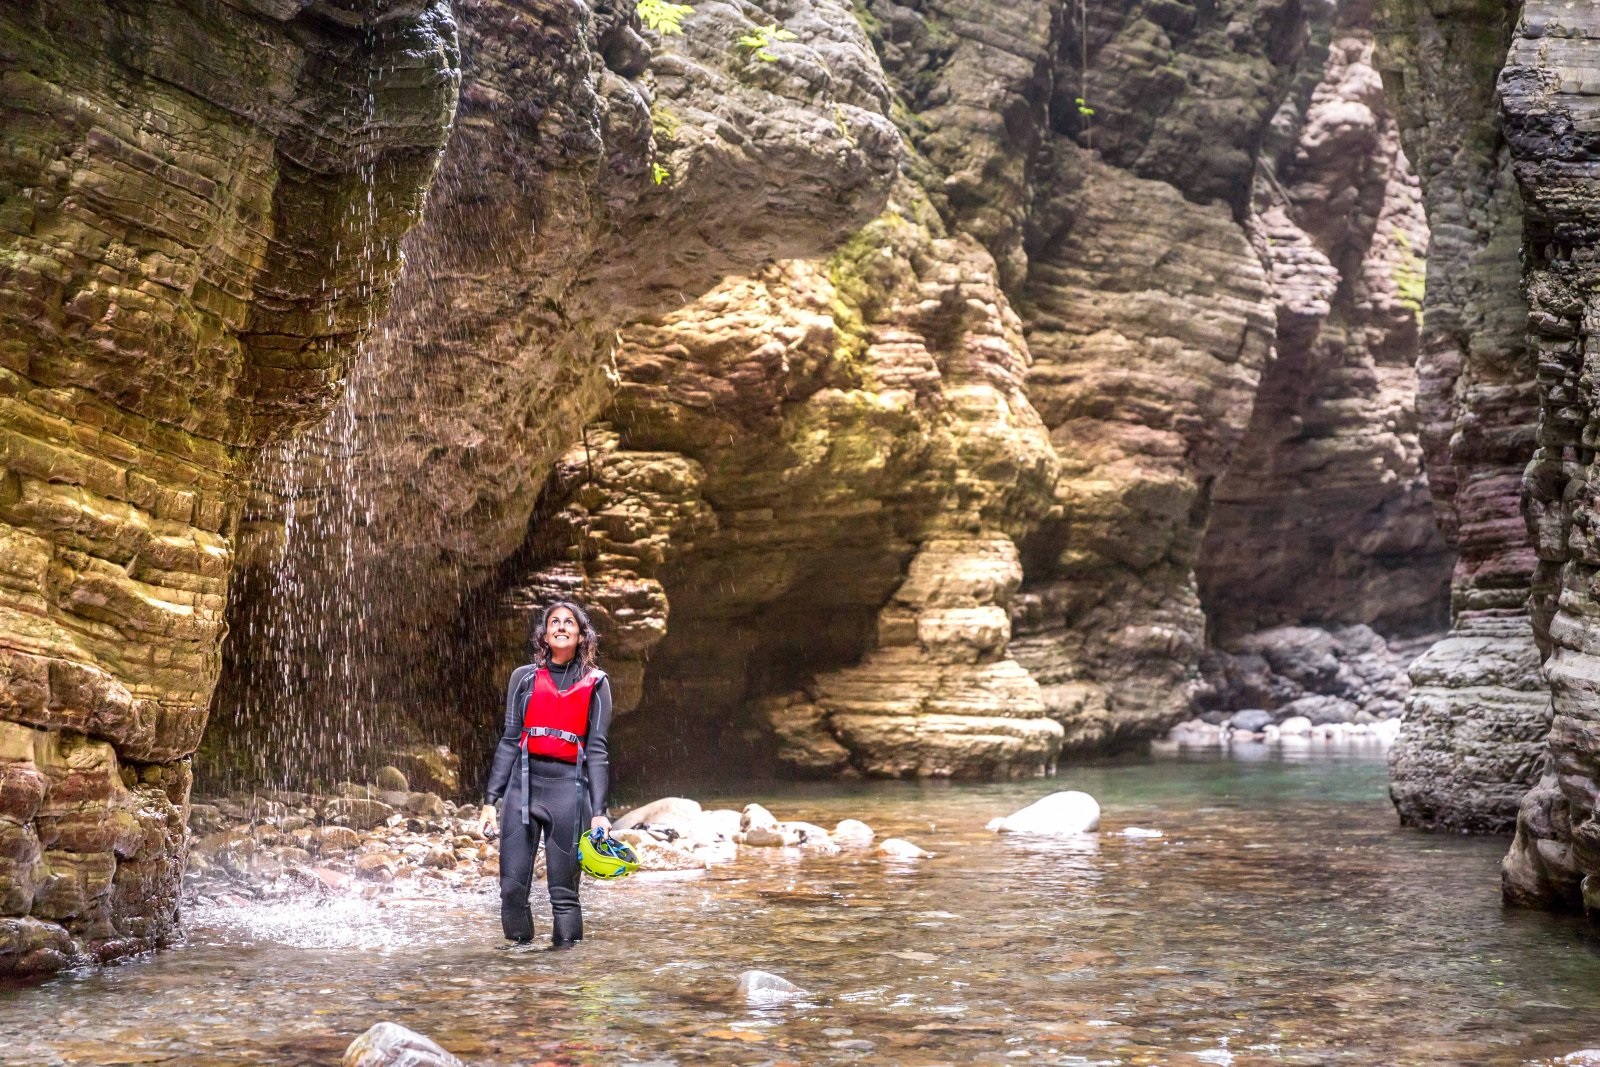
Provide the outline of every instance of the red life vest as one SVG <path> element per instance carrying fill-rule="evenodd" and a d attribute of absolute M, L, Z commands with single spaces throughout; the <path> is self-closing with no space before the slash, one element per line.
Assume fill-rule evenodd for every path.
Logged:
<path fill-rule="evenodd" d="M 575 764 L 579 761 L 579 745 L 570 740 L 544 733 L 531 733 L 527 731 L 556 731 L 586 740 L 591 694 L 601 675 L 593 670 L 566 692 L 559 691 L 546 667 L 540 666 L 535 672 L 533 684 L 524 715 L 523 749 L 530 754 L 551 757 Z"/>

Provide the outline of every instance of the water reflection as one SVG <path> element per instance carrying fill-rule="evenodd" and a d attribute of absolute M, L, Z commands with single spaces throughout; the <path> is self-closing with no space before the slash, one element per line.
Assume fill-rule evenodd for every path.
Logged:
<path fill-rule="evenodd" d="M 1386 801 L 1383 762 L 1363 755 L 1317 762 L 1172 759 L 1071 771 L 1056 782 L 991 785 L 885 783 L 799 788 L 757 798 L 781 815 L 829 825 L 849 815 L 936 852 L 928 862 L 893 864 L 860 854 L 802 858 L 774 849 L 693 877 L 642 877 L 585 887 L 590 939 L 574 953 L 499 954 L 493 887 L 447 900 L 334 901 L 323 907 L 217 907 L 193 916 L 188 946 L 141 963 L 0 994 L 0 1063 L 328 1064 L 367 1025 L 386 1018 L 426 1033 L 475 1064 L 723 1063 L 1382 1064 L 1526 1064 L 1584 1047 L 1600 1033 L 1600 956 L 1576 922 L 1498 908 L 1497 865 L 1505 843 L 1401 832 Z M 1106 833 L 1079 841 L 1035 843 L 985 833 L 983 824 L 1054 787 L 1086 789 L 1102 801 Z M 734 992 L 735 976 L 749 968 L 773 971 L 811 992 L 797 1001 L 749 1005 Z M 1119 837 L 1128 825 L 1162 830 L 1161 839 Z"/>

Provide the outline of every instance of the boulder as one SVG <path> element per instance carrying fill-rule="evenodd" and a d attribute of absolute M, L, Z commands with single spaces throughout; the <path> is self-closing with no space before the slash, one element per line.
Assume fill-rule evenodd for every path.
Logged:
<path fill-rule="evenodd" d="M 408 788 L 450 794 L 458 792 L 460 788 L 460 760 L 449 747 L 441 745 L 418 745 L 392 751 L 389 755 L 407 777 Z"/>
<path fill-rule="evenodd" d="M 1097 831 L 1100 821 L 1100 808 L 1094 797 L 1079 791 L 1064 791 L 1051 794 L 1006 817 L 992 821 L 987 827 L 997 832 L 1056 835 L 1068 835 Z"/>
<path fill-rule="evenodd" d="M 797 844 L 803 850 L 823 854 L 838 854 L 840 847 L 823 827 L 810 823 L 795 821 L 791 821 L 780 824 L 786 835 L 791 834 L 798 836 Z"/>
<path fill-rule="evenodd" d="M 376 1024 L 353 1041 L 347 1049 L 341 1062 L 341 1067 L 464 1067 L 462 1061 L 428 1038 L 389 1021 Z"/>
<path fill-rule="evenodd" d="M 1299 715 L 1286 718 L 1278 727 L 1281 736 L 1290 737 L 1305 737 L 1311 733 L 1313 724 L 1309 718 Z"/>
<path fill-rule="evenodd" d="M 770 825 L 755 825 L 744 831 L 736 838 L 740 843 L 755 847 L 789 847 L 798 846 L 803 839 L 800 831 L 791 828 L 784 824 L 774 823 Z"/>
<path fill-rule="evenodd" d="M 732 840 L 733 836 L 741 830 L 743 816 L 741 812 L 729 809 L 719 809 L 702 812 L 697 824 L 697 831 L 702 838 Z"/>
<path fill-rule="evenodd" d="M 446 816 L 445 803 L 441 797 L 431 792 L 415 792 L 409 794 L 403 802 L 404 809 L 410 813 L 428 818 L 442 818 Z"/>
<path fill-rule="evenodd" d="M 742 811 L 740 829 L 747 832 L 756 828 L 775 828 L 779 822 L 772 813 L 759 804 L 752 803 L 745 806 Z"/>
<path fill-rule="evenodd" d="M 708 859 L 677 842 L 663 840 L 642 829 L 613 830 L 613 836 L 633 849 L 639 860 L 641 870 L 652 871 L 701 870 L 707 867 Z"/>
<path fill-rule="evenodd" d="M 691 799 L 678 797 L 665 797 L 631 810 L 617 819 L 614 824 L 614 829 L 621 830 L 647 825 L 651 826 L 662 825 L 676 828 L 685 836 L 689 836 L 689 828 L 693 826 L 702 814 L 703 809 L 699 803 Z"/>
<path fill-rule="evenodd" d="M 1274 720 L 1274 715 L 1270 712 L 1260 709 L 1247 709 L 1236 712 L 1228 721 L 1228 725 L 1237 730 L 1252 732 L 1260 731 Z"/>
<path fill-rule="evenodd" d="M 1314 695 L 1300 698 L 1278 709 L 1278 718 L 1306 717 L 1313 726 L 1353 722 L 1360 708 L 1352 702 L 1339 697 L 1324 695 Z"/>
<path fill-rule="evenodd" d="M 390 764 L 379 769 L 374 778 L 374 783 L 380 792 L 393 792 L 406 793 L 410 791 L 410 784 L 405 774 L 398 768 Z"/>
<path fill-rule="evenodd" d="M 351 828 L 342 826 L 324 826 L 313 829 L 309 835 L 309 843 L 314 843 L 316 850 L 324 853 L 351 850 L 359 847 L 361 840 L 359 834 Z"/>
<path fill-rule="evenodd" d="M 330 822 L 337 822 L 358 830 L 367 830 L 385 823 L 396 812 L 393 808 L 379 800 L 359 797 L 345 797 L 328 802 L 324 809 L 323 818 Z"/>
<path fill-rule="evenodd" d="M 846 819 L 839 822 L 831 833 L 832 840 L 838 845 L 848 848 L 859 848 L 870 847 L 875 837 L 875 833 L 870 826 L 858 820 Z"/>
<path fill-rule="evenodd" d="M 909 841 L 897 838 L 889 838 L 879 843 L 875 851 L 877 855 L 885 858 L 902 860 L 931 858 L 932 854 Z"/>

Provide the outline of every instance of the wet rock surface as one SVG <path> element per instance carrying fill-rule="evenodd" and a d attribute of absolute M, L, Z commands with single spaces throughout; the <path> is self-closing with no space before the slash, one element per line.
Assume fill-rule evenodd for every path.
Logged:
<path fill-rule="evenodd" d="M 340 797 L 281 790 L 197 800 L 191 805 L 189 859 L 184 878 L 184 899 L 190 906 L 357 895 L 374 899 L 397 891 L 436 896 L 475 891 L 498 879 L 499 837 L 482 832 L 478 804 L 458 805 L 429 793 L 407 793 L 382 821 L 371 819 L 375 787 L 345 782 Z M 809 821 L 781 820 L 761 805 L 707 810 L 691 799 L 669 796 L 628 811 L 614 820 L 613 835 L 636 851 L 642 872 L 696 872 L 738 860 L 742 850 L 779 851 L 783 860 L 873 848 L 873 828 L 858 820 L 842 819 L 834 833 Z M 880 854 L 900 859 L 930 855 L 905 841 L 880 843 Z M 31 933 L 28 951 L 49 951 Z M 536 872 L 543 877 L 545 855 L 540 851 Z"/>
<path fill-rule="evenodd" d="M 0 971 L 51 970 L 77 954 L 105 960 L 160 944 L 173 929 L 190 764 L 219 674 L 224 605 L 249 469 L 266 443 L 323 415 L 399 268 L 398 242 L 416 219 L 455 105 L 459 55 L 446 3 L 355 3 L 334 20 L 303 4 L 216 3 L 202 17 L 187 3 L 152 3 L 130 10 L 89 2 L 7 5 L 0 13 L 0 66 L 5 67 L 5 157 L 0 163 L 0 458 L 0 839 Z"/>

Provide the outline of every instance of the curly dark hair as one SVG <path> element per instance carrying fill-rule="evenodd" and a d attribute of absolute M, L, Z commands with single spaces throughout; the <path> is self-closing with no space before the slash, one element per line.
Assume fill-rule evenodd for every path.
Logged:
<path fill-rule="evenodd" d="M 578 625 L 578 646 L 575 657 L 586 668 L 595 666 L 599 638 L 597 632 L 585 610 L 576 602 L 568 600 L 558 600 L 546 606 L 539 618 L 532 635 L 535 662 L 541 665 L 549 664 L 551 651 L 546 638 L 548 621 L 555 611 L 564 608 L 572 614 Z"/>

